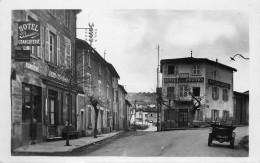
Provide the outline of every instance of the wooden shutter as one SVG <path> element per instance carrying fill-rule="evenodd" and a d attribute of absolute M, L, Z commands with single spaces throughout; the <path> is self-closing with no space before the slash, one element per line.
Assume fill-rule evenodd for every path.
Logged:
<path fill-rule="evenodd" d="M 45 35 L 45 61 L 51 62 L 50 61 L 50 51 L 48 50 L 50 50 L 49 35 L 49 30 L 50 29 L 46 28 Z"/>
<path fill-rule="evenodd" d="M 57 65 L 60 65 L 60 38 L 61 37 L 57 36 Z"/>
<path fill-rule="evenodd" d="M 45 30 L 43 26 L 42 25 L 41 32 L 41 42 L 40 51 L 40 55 L 39 55 L 41 59 L 44 57 L 44 53 L 45 47 L 44 49 L 45 41 L 44 43 L 45 39 L 45 34 L 44 36 Z"/>

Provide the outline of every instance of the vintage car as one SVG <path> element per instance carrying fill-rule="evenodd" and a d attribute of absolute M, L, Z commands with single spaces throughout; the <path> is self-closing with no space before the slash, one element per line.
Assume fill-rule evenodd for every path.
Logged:
<path fill-rule="evenodd" d="M 236 133 L 235 134 L 234 130 L 236 127 L 232 125 L 217 124 L 212 123 L 209 132 L 208 142 L 208 146 L 211 146 L 213 140 L 217 141 L 221 143 L 225 142 L 229 142 L 231 148 L 234 148 L 234 145 Z"/>

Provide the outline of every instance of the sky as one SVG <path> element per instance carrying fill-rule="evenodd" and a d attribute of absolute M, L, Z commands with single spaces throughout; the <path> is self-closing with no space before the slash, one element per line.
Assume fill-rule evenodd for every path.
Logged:
<path fill-rule="evenodd" d="M 218 59 L 219 62 L 237 69 L 234 75 L 234 90 L 241 92 L 247 91 L 249 87 L 247 83 L 244 79 L 249 78 L 249 61 L 238 57 L 235 58 L 235 62 L 229 58 L 237 54 L 241 54 L 245 57 L 249 57 L 249 15 L 244 11 L 230 11 L 226 10 L 221 11 L 191 10 L 135 9 L 113 10 L 85 10 L 82 7 L 82 12 L 78 15 L 77 22 L 77 28 L 87 28 L 89 22 L 94 23 L 94 29 L 97 29 L 97 33 L 96 42 L 93 42 L 93 47 L 103 56 L 105 55 L 105 59 L 109 62 L 113 64 L 120 76 L 119 83 L 125 86 L 128 92 L 151 92 L 155 91 L 156 85 L 156 71 L 158 63 L 158 53 L 157 44 L 160 48 L 159 53 L 159 59 L 190 57 L 192 49 L 193 57 L 215 60 Z M 77 37 L 86 40 L 85 30 L 77 30 Z"/>

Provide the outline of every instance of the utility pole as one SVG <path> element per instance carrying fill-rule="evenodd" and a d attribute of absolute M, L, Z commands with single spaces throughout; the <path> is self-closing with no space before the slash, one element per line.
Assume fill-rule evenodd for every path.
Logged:
<path fill-rule="evenodd" d="M 159 98 L 158 90 L 159 88 L 159 81 L 158 83 L 159 77 L 159 44 L 157 45 L 158 53 L 158 60 L 157 75 L 157 86 L 156 90 L 157 98 L 157 131 L 159 131 L 159 100 L 158 102 Z"/>

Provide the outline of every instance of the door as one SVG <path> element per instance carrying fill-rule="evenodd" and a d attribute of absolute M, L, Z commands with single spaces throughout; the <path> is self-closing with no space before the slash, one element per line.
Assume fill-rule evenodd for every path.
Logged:
<path fill-rule="evenodd" d="M 188 123 L 188 110 L 186 109 L 180 109 L 178 113 L 178 126 L 181 127 L 187 127 Z"/>
<path fill-rule="evenodd" d="M 57 128 L 56 130 L 57 126 L 56 121 L 55 106 L 55 100 L 54 98 L 50 98 L 48 99 L 49 105 L 49 124 L 48 129 L 49 133 L 49 137 L 56 137 L 57 135 L 57 130 L 56 132 Z"/>

